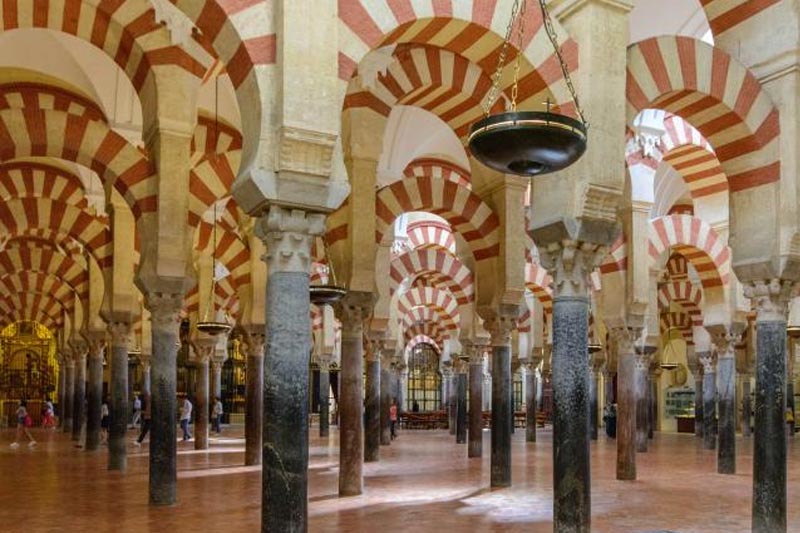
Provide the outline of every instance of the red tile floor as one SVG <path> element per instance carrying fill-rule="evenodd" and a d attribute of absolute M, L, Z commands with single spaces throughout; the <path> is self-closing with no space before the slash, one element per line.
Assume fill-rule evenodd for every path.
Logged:
<path fill-rule="evenodd" d="M 39 447 L 10 449 L 13 432 L 0 432 L 0 532 L 133 532 L 258 531 L 260 511 L 260 476 L 258 467 L 243 467 L 242 428 L 226 428 L 221 439 L 212 436 L 210 451 L 194 452 L 192 443 L 179 443 L 179 504 L 170 508 L 150 508 L 147 504 L 147 447 L 130 449 L 128 473 L 106 472 L 106 450 L 90 453 L 79 451 L 65 435 L 36 431 Z M 539 443 L 524 443 L 524 432 L 518 430 L 513 439 L 513 488 L 489 491 L 489 433 L 484 434 L 484 459 L 466 459 L 466 445 L 457 445 L 445 431 L 404 431 L 391 446 L 381 448 L 381 462 L 365 465 L 365 492 L 361 497 L 337 498 L 338 449 L 335 428 L 329 441 L 312 438 L 310 453 L 309 507 L 311 532 L 500 531 L 552 532 L 552 434 L 542 431 Z M 596 532 L 750 532 L 751 472 L 751 440 L 738 439 L 738 475 L 716 475 L 716 452 L 703 450 L 693 435 L 658 434 L 648 453 L 638 455 L 639 482 L 619 482 L 614 479 L 615 445 L 603 437 L 592 445 L 592 530 Z M 800 506 L 792 505 L 800 491 L 800 435 L 789 449 L 789 531 L 800 532 Z"/>

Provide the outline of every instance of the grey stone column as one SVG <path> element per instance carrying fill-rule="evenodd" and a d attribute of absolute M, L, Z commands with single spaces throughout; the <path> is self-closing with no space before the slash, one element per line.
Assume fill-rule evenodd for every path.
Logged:
<path fill-rule="evenodd" d="M 446 388 L 447 392 L 448 418 L 448 427 L 450 435 L 456 435 L 457 411 L 457 387 L 455 373 L 452 365 L 443 371 L 444 376 L 447 384 Z"/>
<path fill-rule="evenodd" d="M 224 360 L 216 356 L 215 356 L 210 359 L 211 379 L 211 383 L 212 387 L 211 392 L 211 397 L 222 397 L 222 382 L 221 377 Z"/>
<path fill-rule="evenodd" d="M 390 427 L 390 413 L 391 401 L 393 396 L 392 392 L 392 384 L 394 377 L 390 367 L 392 358 L 385 353 L 382 358 L 381 365 L 380 394 L 381 398 L 380 413 L 380 423 L 381 427 L 380 440 L 380 444 L 385 446 L 391 444 Z"/>
<path fill-rule="evenodd" d="M 511 487 L 512 476 L 511 463 L 511 435 L 513 420 L 513 407 L 511 403 L 511 333 L 514 326 L 517 313 L 515 308 L 502 313 L 498 312 L 491 316 L 485 321 L 485 325 L 491 334 L 492 354 L 491 362 L 492 366 L 491 470 L 490 477 L 492 487 Z"/>
<path fill-rule="evenodd" d="M 648 398 L 649 380 L 648 376 L 651 354 L 650 350 L 646 349 L 642 351 L 637 350 L 635 372 L 636 429 L 636 451 L 639 453 L 647 452 L 648 445 L 647 434 L 649 403 Z"/>
<path fill-rule="evenodd" d="M 151 363 L 152 357 L 149 353 L 148 355 L 142 354 L 140 358 L 142 366 L 142 395 L 152 395 L 151 384 Z"/>
<path fill-rule="evenodd" d="M 590 369 L 589 392 L 589 412 L 590 434 L 590 440 L 598 440 L 598 396 L 599 376 L 598 371 L 592 368 Z"/>
<path fill-rule="evenodd" d="M 365 424 L 364 462 L 375 462 L 379 460 L 380 440 L 381 435 L 380 388 L 381 369 L 380 354 L 380 349 L 376 349 L 367 357 L 366 366 Z"/>
<path fill-rule="evenodd" d="M 127 465 L 126 448 L 126 435 L 128 424 L 130 420 L 129 412 L 130 408 L 129 400 L 128 349 L 130 341 L 131 329 L 130 324 L 126 322 L 114 322 L 109 325 L 111 337 L 111 350 L 110 359 L 111 371 L 110 380 L 109 431 L 109 449 L 108 470 L 125 471 Z"/>
<path fill-rule="evenodd" d="M 87 405 L 88 409 L 86 439 L 86 451 L 94 451 L 100 448 L 101 415 L 103 388 L 103 358 L 106 344 L 101 335 L 93 334 L 89 343 Z"/>
<path fill-rule="evenodd" d="M 617 374 L 616 371 L 611 370 L 605 366 L 603 370 L 604 382 L 604 406 L 614 404 L 617 400 L 614 396 L 614 378 Z"/>
<path fill-rule="evenodd" d="M 634 328 L 622 326 L 610 329 L 610 333 L 617 356 L 617 407 L 616 440 L 617 446 L 616 479 L 621 480 L 636 480 L 637 476 L 636 459 L 636 407 L 635 388 L 637 357 L 634 347 L 634 343 L 640 336 L 643 328 L 637 324 Z"/>
<path fill-rule="evenodd" d="M 465 361 L 459 361 L 456 366 L 455 382 L 456 384 L 456 442 L 460 444 L 467 443 L 467 379 L 468 363 Z"/>
<path fill-rule="evenodd" d="M 718 444 L 718 473 L 725 474 L 736 474 L 736 468 L 736 393 L 736 373 L 735 346 L 741 339 L 741 335 L 744 329 L 744 324 L 734 324 L 727 326 L 709 327 L 717 354 L 717 369 L 719 384 L 719 415 Z"/>
<path fill-rule="evenodd" d="M 695 409 L 695 437 L 703 437 L 704 419 L 704 397 L 703 386 L 704 378 L 702 372 L 703 366 L 699 364 L 697 372 L 693 372 L 695 383 L 695 391 L 694 395 Z"/>
<path fill-rule="evenodd" d="M 209 448 L 209 427 L 210 359 L 215 347 L 215 339 L 204 336 L 194 341 L 196 372 L 196 386 L 195 403 L 193 411 L 194 417 L 194 449 L 199 450 L 205 450 Z"/>
<path fill-rule="evenodd" d="M 63 404 L 61 407 L 61 428 L 62 432 L 71 434 L 73 423 L 73 410 L 75 375 L 75 363 L 73 355 L 68 355 L 65 364 L 65 386 L 63 396 Z"/>
<path fill-rule="evenodd" d="M 265 325 L 251 326 L 246 332 L 244 345 L 247 353 L 246 368 L 245 410 L 245 465 L 258 465 L 262 463 L 263 440 L 264 397 L 263 393 L 264 383 L 264 356 L 266 340 L 265 335 Z"/>
<path fill-rule="evenodd" d="M 176 378 L 180 312 L 183 306 L 183 293 L 171 293 L 149 292 L 145 295 L 145 303 L 151 314 L 152 355 L 150 360 L 153 389 L 151 396 L 151 419 L 149 469 L 149 500 L 151 505 L 157 506 L 172 505 L 177 502 L 177 401 Z"/>
<path fill-rule="evenodd" d="M 472 347 L 472 351 L 469 363 L 469 385 L 470 389 L 469 406 L 469 426 L 468 457 L 482 457 L 483 421 L 482 415 L 483 411 L 483 363 L 486 346 L 477 344 Z"/>
<path fill-rule="evenodd" d="M 703 375 L 703 448 L 712 450 L 716 448 L 716 435 L 717 431 L 716 410 L 716 372 L 713 354 L 709 352 L 697 353 L 700 361 L 704 368 Z"/>
<path fill-rule="evenodd" d="M 787 528 L 787 443 L 785 435 L 785 398 L 787 334 L 787 306 L 794 285 L 786 281 L 772 280 L 765 282 L 757 282 L 745 287 L 745 296 L 751 299 L 757 311 L 755 411 L 753 465 L 752 532 L 785 532 Z"/>
<path fill-rule="evenodd" d="M 653 440 L 657 419 L 657 405 L 658 393 L 657 384 L 660 373 L 660 369 L 657 369 L 655 373 L 650 373 L 648 383 L 648 423 L 647 436 L 649 440 Z"/>
<path fill-rule="evenodd" d="M 58 358 L 59 366 L 58 394 L 55 400 L 57 403 L 58 427 L 63 429 L 64 417 L 65 394 L 66 386 L 66 359 L 60 349 Z"/>
<path fill-rule="evenodd" d="M 792 414 L 792 418 L 794 421 L 796 413 L 795 410 L 794 387 L 794 363 L 797 339 L 790 336 L 787 340 L 787 354 L 786 377 L 786 407 Z M 787 425 L 787 429 L 790 438 L 795 438 L 795 433 L 793 426 L 789 432 L 788 423 Z"/>
<path fill-rule="evenodd" d="M 265 242 L 268 277 L 266 291 L 266 351 L 264 359 L 262 474 L 262 532 L 283 532 L 306 531 L 308 527 L 307 491 L 308 487 L 308 395 L 311 340 L 309 281 L 310 255 L 313 239 L 324 231 L 324 215 L 272 206 L 266 215 L 256 220 L 255 233 Z"/>
<path fill-rule="evenodd" d="M 536 398 L 537 388 L 537 384 L 536 367 L 539 366 L 535 363 L 528 363 L 526 370 L 526 442 L 536 442 L 537 438 L 536 415 L 538 407 Z"/>
<path fill-rule="evenodd" d="M 750 396 L 751 392 L 751 383 L 749 374 L 742 375 L 742 437 L 750 437 L 752 432 L 751 421 L 751 416 L 750 416 L 752 409 Z"/>
<path fill-rule="evenodd" d="M 363 322 L 369 317 L 373 303 L 372 293 L 350 292 L 336 307 L 337 316 L 342 323 L 340 390 L 339 412 L 340 416 L 340 451 L 339 496 L 352 496 L 361 494 L 363 490 L 363 469 L 364 445 L 362 419 L 363 411 L 362 397 L 363 385 Z"/>
<path fill-rule="evenodd" d="M 86 406 L 86 373 L 87 355 L 86 348 L 81 343 L 77 343 L 75 358 L 75 368 L 73 392 L 73 400 L 72 409 L 73 413 L 72 430 L 72 441 L 79 441 L 85 420 Z"/>

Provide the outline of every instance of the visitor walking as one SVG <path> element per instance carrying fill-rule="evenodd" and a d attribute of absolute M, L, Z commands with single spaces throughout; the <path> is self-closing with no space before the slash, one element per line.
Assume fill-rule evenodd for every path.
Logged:
<path fill-rule="evenodd" d="M 133 415 L 130 427 L 132 429 L 141 423 L 142 410 L 142 406 L 141 395 L 135 397 L 133 405 Z"/>
<path fill-rule="evenodd" d="M 390 429 L 390 437 L 392 440 L 396 438 L 397 411 L 397 406 L 396 399 L 393 398 L 389 411 Z"/>
<path fill-rule="evenodd" d="M 45 428 L 54 429 L 56 424 L 55 425 L 54 407 L 52 403 L 49 398 L 47 398 L 44 405 L 42 427 Z"/>
<path fill-rule="evenodd" d="M 151 423 L 151 399 L 149 394 L 146 393 L 142 395 L 143 399 L 142 402 L 143 404 L 141 430 L 138 438 L 134 442 L 135 446 L 140 446 L 150 429 Z"/>
<path fill-rule="evenodd" d="M 183 402 L 180 411 L 180 426 L 183 432 L 183 440 L 186 441 L 190 440 L 192 437 L 189 431 L 189 424 L 191 419 L 192 407 L 192 403 L 189 401 L 188 396 L 184 396 Z"/>
<path fill-rule="evenodd" d="M 14 442 L 10 446 L 15 449 L 19 447 L 19 442 L 22 438 L 24 434 L 29 440 L 28 446 L 32 447 L 36 446 L 36 442 L 30 433 L 29 429 L 33 424 L 32 420 L 27 410 L 27 402 L 22 399 L 16 411 L 17 425 L 16 437 Z"/>
<path fill-rule="evenodd" d="M 110 422 L 109 417 L 109 412 L 108 401 L 107 397 L 103 399 L 101 407 L 101 444 L 108 444 L 108 435 Z"/>
<path fill-rule="evenodd" d="M 214 429 L 217 434 L 221 434 L 221 428 L 222 418 L 224 411 L 223 405 L 219 397 L 215 397 L 215 401 L 212 412 Z"/>

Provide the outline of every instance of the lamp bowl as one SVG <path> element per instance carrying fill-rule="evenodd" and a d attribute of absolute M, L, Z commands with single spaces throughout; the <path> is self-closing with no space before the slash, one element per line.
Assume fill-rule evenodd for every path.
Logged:
<path fill-rule="evenodd" d="M 598 343 L 592 343 L 588 345 L 588 352 L 591 354 L 599 352 L 602 350 L 602 345 Z"/>
<path fill-rule="evenodd" d="M 338 302 L 347 294 L 347 290 L 342 287 L 331 285 L 313 285 L 309 287 L 311 303 L 317 305 L 332 305 Z"/>
<path fill-rule="evenodd" d="M 668 362 L 663 362 L 659 365 L 661 369 L 670 371 L 673 370 L 677 369 L 680 365 L 676 362 L 672 362 L 666 361 Z"/>
<path fill-rule="evenodd" d="M 223 333 L 227 333 L 232 329 L 231 325 L 225 322 L 205 321 L 201 322 L 198 322 L 196 326 L 197 330 L 205 334 L 210 336 L 215 337 Z"/>
<path fill-rule="evenodd" d="M 502 173 L 533 177 L 565 169 L 577 161 L 584 153 L 587 147 L 587 130 L 583 123 L 570 117 L 550 112 L 516 111 L 490 115 L 472 125 L 468 139 L 470 151 L 483 164 Z"/>

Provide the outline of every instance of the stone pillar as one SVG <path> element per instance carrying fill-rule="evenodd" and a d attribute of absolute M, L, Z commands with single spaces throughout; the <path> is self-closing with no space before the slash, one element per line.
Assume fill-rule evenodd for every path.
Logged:
<path fill-rule="evenodd" d="M 657 385 L 661 370 L 658 367 L 653 371 L 652 367 L 648 377 L 648 415 L 647 436 L 648 440 L 652 440 L 654 438 L 654 434 L 657 418 L 657 404 L 658 392 Z"/>
<path fill-rule="evenodd" d="M 719 392 L 718 467 L 718 473 L 725 474 L 736 474 L 736 468 L 736 394 L 736 372 L 735 345 L 740 342 L 744 324 L 733 324 L 729 326 L 709 327 L 717 357 L 717 368 L 719 383 Z"/>
<path fill-rule="evenodd" d="M 752 531 L 757 532 L 785 532 L 787 527 L 787 480 L 785 422 L 786 341 L 787 307 L 794 284 L 784 281 L 773 280 L 765 282 L 757 282 L 745 288 L 745 296 L 751 299 L 757 311 L 755 413 L 753 466 Z"/>
<path fill-rule="evenodd" d="M 517 314 L 516 310 L 512 313 L 495 313 L 485 321 L 485 326 L 491 334 L 492 356 L 491 360 L 492 366 L 491 473 L 491 487 L 506 487 L 511 486 L 512 473 L 511 468 L 511 434 L 513 422 L 513 407 L 511 403 L 511 334 Z"/>
<path fill-rule="evenodd" d="M 604 386 L 604 406 L 614 404 L 617 400 L 614 396 L 614 378 L 617 373 L 606 366 L 603 368 Z"/>
<path fill-rule="evenodd" d="M 62 432 L 71 434 L 73 426 L 73 421 L 74 407 L 73 407 L 75 388 L 75 359 L 74 355 L 66 356 L 65 365 L 65 386 L 63 396 L 63 404 L 61 407 L 61 426 Z"/>
<path fill-rule="evenodd" d="M 111 350 L 110 359 L 111 371 L 109 417 L 109 450 L 108 469 L 124 471 L 127 465 L 125 436 L 130 418 L 128 360 L 128 350 L 130 342 L 131 328 L 128 322 L 112 322 L 109 326 L 111 337 Z"/>
<path fill-rule="evenodd" d="M 63 429 L 65 400 L 66 382 L 66 369 L 67 361 L 60 349 L 59 352 L 59 369 L 58 392 L 57 399 L 55 400 L 57 403 L 57 407 L 58 423 L 59 427 Z"/>
<path fill-rule="evenodd" d="M 751 417 L 750 415 L 752 410 L 751 405 L 750 393 L 751 389 L 751 383 L 749 374 L 742 375 L 742 437 L 749 437 L 752 431 L 751 424 Z"/>
<path fill-rule="evenodd" d="M 75 356 L 75 368 L 73 392 L 73 406 L 72 441 L 79 441 L 83 427 L 86 410 L 85 408 L 86 398 L 86 375 L 87 353 L 85 347 L 79 344 Z"/>
<path fill-rule="evenodd" d="M 310 254 L 313 239 L 324 230 L 324 215 L 272 206 L 266 215 L 257 220 L 255 230 L 266 246 L 266 258 L 268 277 L 266 291 L 266 351 L 264 359 L 264 372 L 262 476 L 262 532 L 304 531 L 308 528 L 307 489 L 308 453 L 308 393 L 311 338 L 309 283 Z M 349 384 L 342 384 L 343 392 Z"/>
<path fill-rule="evenodd" d="M 324 362 L 319 364 L 319 392 L 320 396 L 319 413 L 319 438 L 325 438 L 329 437 L 330 418 L 330 405 L 329 401 L 330 389 L 330 376 L 329 363 Z"/>
<path fill-rule="evenodd" d="M 205 450 L 209 448 L 209 408 L 210 380 L 209 371 L 211 358 L 215 350 L 216 340 L 212 337 L 201 334 L 199 338 L 193 342 L 193 346 L 195 354 L 196 374 L 196 389 L 194 410 L 194 449 L 199 450 Z"/>
<path fill-rule="evenodd" d="M 642 350 L 637 350 L 636 357 L 634 391 L 635 389 L 636 415 L 636 451 L 639 453 L 647 452 L 648 441 L 647 440 L 647 433 L 649 404 L 648 399 L 648 376 L 652 351 L 646 348 Z"/>
<path fill-rule="evenodd" d="M 457 403 L 457 390 L 454 369 L 451 361 L 448 366 L 442 370 L 443 378 L 446 384 L 447 403 L 448 413 L 448 428 L 450 435 L 456 435 Z"/>
<path fill-rule="evenodd" d="M 392 385 L 394 378 L 391 368 L 392 355 L 385 351 L 382 355 L 381 368 L 380 391 L 381 400 L 380 403 L 380 424 L 381 428 L 380 439 L 380 444 L 385 446 L 391 444 L 390 425 L 390 413 L 391 401 L 393 396 Z"/>
<path fill-rule="evenodd" d="M 617 353 L 617 420 L 616 434 L 617 448 L 616 479 L 621 480 L 633 480 L 637 479 L 636 458 L 636 411 L 635 388 L 637 357 L 634 348 L 634 343 L 642 333 L 642 327 L 627 327 L 621 326 L 610 329 L 610 333 Z"/>
<path fill-rule="evenodd" d="M 380 419 L 380 379 L 381 375 L 380 348 L 373 346 L 372 350 L 367 354 L 366 369 L 365 420 L 364 462 L 375 462 L 379 460 L 381 428 Z"/>
<path fill-rule="evenodd" d="M 142 368 L 142 394 L 151 395 L 151 361 L 152 359 L 150 354 L 145 355 L 143 353 L 140 357 Z"/>
<path fill-rule="evenodd" d="M 455 376 L 456 392 L 456 442 L 459 444 L 467 443 L 467 381 L 468 361 L 458 361 L 455 368 L 456 372 Z"/>
<path fill-rule="evenodd" d="M 698 354 L 700 362 L 703 366 L 703 445 L 705 449 L 713 450 L 716 446 L 716 383 L 715 362 L 712 352 L 703 352 Z"/>
<path fill-rule="evenodd" d="M 264 404 L 263 388 L 264 384 L 264 355 L 266 342 L 264 325 L 251 327 L 246 331 L 244 345 L 247 353 L 246 368 L 245 413 L 245 465 L 259 465 L 262 461 L 262 455 Z M 328 375 L 326 366 L 326 386 Z M 327 405 L 325 413 L 327 416 Z"/>
<path fill-rule="evenodd" d="M 156 506 L 173 505 L 177 502 L 177 418 L 176 379 L 180 313 L 183 306 L 183 293 L 170 293 L 148 292 L 145 296 L 145 303 L 151 315 L 152 355 L 150 359 L 151 365 L 151 378 L 154 384 L 154 390 L 151 395 L 151 419 L 149 469 L 149 503 Z"/>
<path fill-rule="evenodd" d="M 94 338 L 94 333 L 93 338 L 88 342 L 89 346 L 88 367 L 88 378 L 87 405 L 88 409 L 86 439 L 86 445 L 85 449 L 88 451 L 94 451 L 100 448 L 101 415 L 101 411 L 103 399 L 103 362 L 105 347 L 105 343 L 101 336 L 101 339 Z"/>
<path fill-rule="evenodd" d="M 482 457 L 483 419 L 482 420 L 483 406 L 483 377 L 484 354 L 487 346 L 475 344 L 470 347 L 471 350 L 469 364 L 469 385 L 470 389 L 469 406 L 469 426 L 468 457 Z"/>
<path fill-rule="evenodd" d="M 693 374 L 695 382 L 695 391 L 694 395 L 695 409 L 695 437 L 703 437 L 704 417 L 704 399 L 703 384 L 704 380 L 703 373 L 703 366 L 699 363 L 696 367 L 696 372 L 693 368 Z"/>
<path fill-rule="evenodd" d="M 537 402 L 537 370 L 538 362 L 528 362 L 526 368 L 526 442 L 536 442 L 536 415 L 538 407 Z"/>
<path fill-rule="evenodd" d="M 590 433 L 590 440 L 598 440 L 598 398 L 599 376 L 599 370 L 595 368 L 590 368 L 591 373 L 589 383 L 589 411 Z"/>
<path fill-rule="evenodd" d="M 215 356 L 210 359 L 211 379 L 211 383 L 212 387 L 211 392 L 211 397 L 213 398 L 217 397 L 222 398 L 222 381 L 221 377 L 224 360 L 216 356 Z"/>
<path fill-rule="evenodd" d="M 794 365 L 796 345 L 796 338 L 790 336 L 787 340 L 787 352 L 786 375 L 786 407 L 792 414 L 792 419 L 795 420 L 794 380 Z M 794 438 L 795 434 L 794 427 L 792 427 L 788 434 L 790 438 Z"/>
<path fill-rule="evenodd" d="M 363 323 L 368 317 L 372 308 L 373 298 L 372 293 L 351 292 L 336 307 L 338 317 L 342 324 L 340 387 L 339 411 L 340 415 L 340 453 L 339 496 L 352 496 L 361 494 L 363 489 L 363 432 L 362 421 L 363 407 L 362 403 L 363 377 L 362 363 L 363 359 Z"/>

